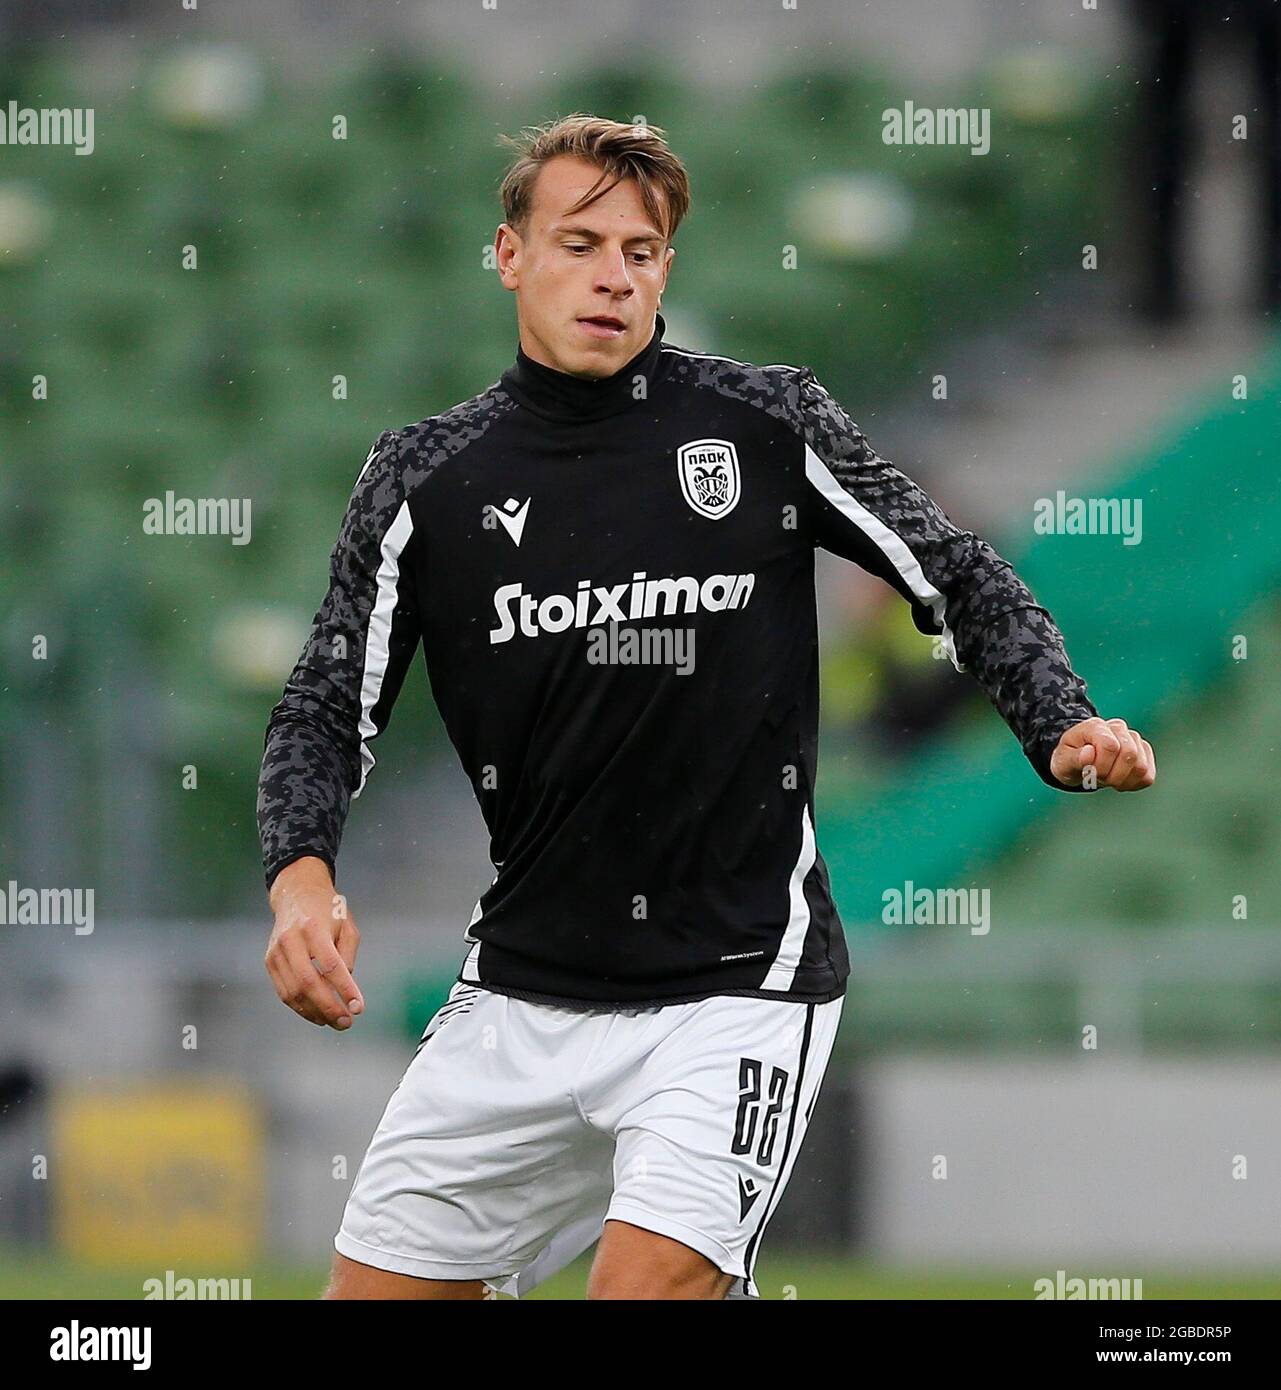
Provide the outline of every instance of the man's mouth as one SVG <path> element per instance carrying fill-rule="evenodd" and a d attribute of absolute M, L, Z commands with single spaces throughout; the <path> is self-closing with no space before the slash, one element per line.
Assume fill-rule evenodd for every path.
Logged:
<path fill-rule="evenodd" d="M 611 338 L 616 337 L 624 331 L 625 326 L 621 320 L 613 316 L 606 315 L 581 318 L 576 321 L 592 336 L 600 338 Z"/>

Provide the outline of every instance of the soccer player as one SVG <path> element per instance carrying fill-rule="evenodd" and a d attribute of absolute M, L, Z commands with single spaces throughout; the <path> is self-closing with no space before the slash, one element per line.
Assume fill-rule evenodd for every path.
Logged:
<path fill-rule="evenodd" d="M 1102 720 L 1068 661 L 1059 631 L 1009 565 L 880 456 L 806 366 L 761 366 L 669 345 L 659 307 L 689 196 L 687 174 L 660 131 L 578 114 L 524 133 L 504 182 L 495 250 L 501 284 L 516 295 L 517 359 L 486 391 L 435 416 L 379 435 L 360 472 L 332 554 L 329 590 L 267 730 L 257 809 L 274 924 L 265 962 L 280 998 L 310 1022 L 345 1031 L 365 1005 L 353 975 L 359 935 L 333 880 L 342 827 L 420 642 L 435 701 L 481 806 L 497 876 L 473 910 L 458 978 L 391 1097 L 345 1204 L 329 1298 L 478 1298 L 526 1291 L 597 1241 L 588 1298 L 756 1298 L 754 1264 L 806 1132 L 836 1033 L 848 974 L 846 946 L 813 826 L 818 700 L 814 549 L 820 545 L 879 575 L 910 604 L 915 623 L 986 691 L 1044 782 L 1060 789 L 1149 787 L 1156 774 L 1151 746 L 1120 719 Z"/>

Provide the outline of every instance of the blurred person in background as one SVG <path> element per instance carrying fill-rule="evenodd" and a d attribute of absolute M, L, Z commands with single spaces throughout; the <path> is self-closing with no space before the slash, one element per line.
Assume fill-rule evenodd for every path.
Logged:
<path fill-rule="evenodd" d="M 1135 13 L 1141 38 L 1140 130 L 1144 219 L 1141 308 L 1152 321 L 1175 323 L 1188 314 L 1187 247 L 1189 203 L 1195 192 L 1189 176 L 1196 145 L 1195 78 L 1214 41 L 1232 40 L 1253 81 L 1245 86 L 1243 96 L 1253 95 L 1255 103 L 1240 102 L 1236 108 L 1246 118 L 1258 192 L 1258 226 L 1255 277 L 1257 305 L 1267 313 L 1281 307 L 1281 9 L 1276 0 L 1135 0 Z M 1232 134 L 1225 130 L 1214 137 L 1227 141 Z"/>

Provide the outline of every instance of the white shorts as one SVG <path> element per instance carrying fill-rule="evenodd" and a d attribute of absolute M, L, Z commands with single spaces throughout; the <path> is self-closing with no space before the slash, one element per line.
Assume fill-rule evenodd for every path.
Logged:
<path fill-rule="evenodd" d="M 349 1195 L 334 1248 L 358 1263 L 423 1278 L 477 1280 L 518 1298 L 594 1244 L 606 1219 L 618 1219 L 681 1241 L 737 1279 L 731 1295 L 759 1297 L 752 1273 L 764 1230 L 790 1177 L 832 1049 L 844 999 L 815 1004 L 735 996 L 599 1013 L 528 1002 L 459 982 L 428 1025 L 418 1050 L 389 1101 Z"/>

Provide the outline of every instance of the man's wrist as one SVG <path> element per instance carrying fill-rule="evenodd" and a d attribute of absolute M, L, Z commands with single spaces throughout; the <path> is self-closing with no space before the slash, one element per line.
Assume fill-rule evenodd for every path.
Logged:
<path fill-rule="evenodd" d="M 332 893 L 334 889 L 334 880 L 331 867 L 325 859 L 313 854 L 304 854 L 289 862 L 276 872 L 268 891 L 269 904 L 275 910 L 283 896 L 292 892 L 319 890 Z"/>
<path fill-rule="evenodd" d="M 1057 790 L 1072 792 L 1082 792 L 1086 790 L 1083 786 L 1064 783 L 1054 775 L 1052 768 L 1053 756 L 1064 734 L 1071 728 L 1089 718 L 1098 716 L 1091 712 L 1081 713 L 1080 711 L 1065 715 L 1040 732 L 1027 752 L 1030 761 L 1043 782 Z"/>

